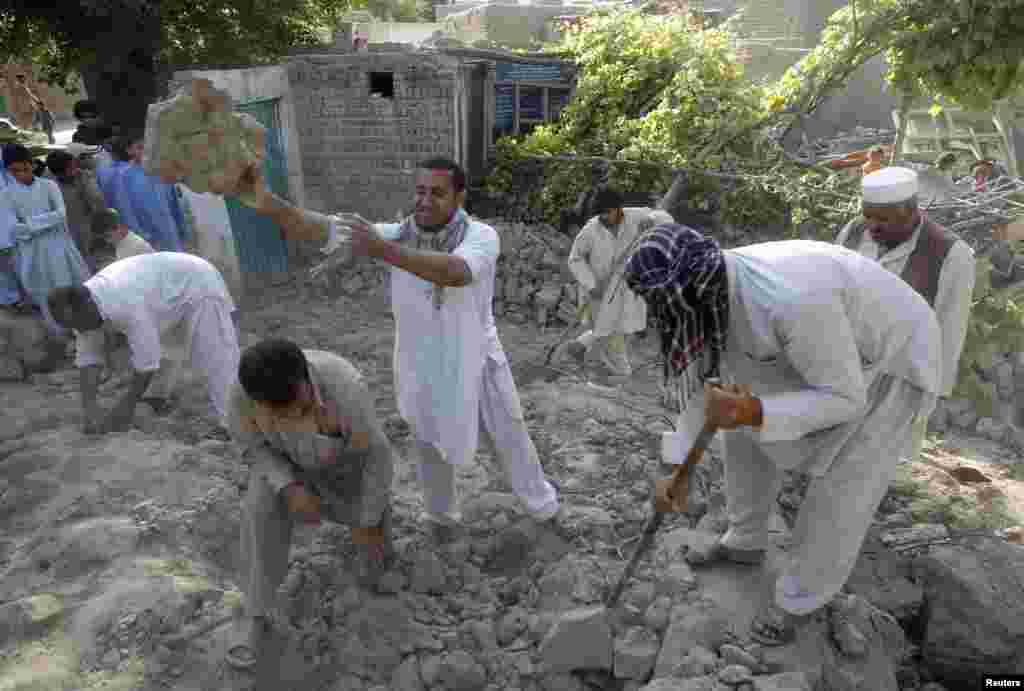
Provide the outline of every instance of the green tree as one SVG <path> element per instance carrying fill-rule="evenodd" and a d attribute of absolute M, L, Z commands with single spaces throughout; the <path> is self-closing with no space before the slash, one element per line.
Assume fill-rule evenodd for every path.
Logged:
<path fill-rule="evenodd" d="M 59 85 L 69 84 L 80 72 L 87 92 L 111 121 L 130 127 L 140 127 L 145 121 L 146 106 L 160 95 L 162 78 L 166 79 L 169 70 L 199 64 L 262 64 L 276 61 L 292 47 L 317 42 L 357 0 L 338 2 L 334 0 L 65 0 L 49 3 L 20 0 L 0 0 L 0 58 L 28 60 L 42 68 L 44 81 Z"/>

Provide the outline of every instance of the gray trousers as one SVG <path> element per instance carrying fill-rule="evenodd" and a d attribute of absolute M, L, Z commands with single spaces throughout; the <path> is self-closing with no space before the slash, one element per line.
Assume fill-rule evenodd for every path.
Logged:
<path fill-rule="evenodd" d="M 266 616 L 275 609 L 277 591 L 287 574 L 294 519 L 289 512 L 284 498 L 254 469 L 250 476 L 250 484 L 244 500 L 241 525 L 241 569 L 240 586 L 245 599 L 245 611 L 248 616 Z M 355 503 L 330 502 L 325 500 L 322 504 L 322 516 L 324 520 L 354 527 L 359 505 Z M 391 544 L 391 507 L 384 511 L 382 523 L 385 534 L 385 544 Z"/>

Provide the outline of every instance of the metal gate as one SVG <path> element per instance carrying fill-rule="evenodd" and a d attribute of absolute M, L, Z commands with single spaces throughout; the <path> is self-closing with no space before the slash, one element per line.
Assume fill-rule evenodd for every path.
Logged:
<path fill-rule="evenodd" d="M 280 229 L 276 224 L 231 197 L 227 197 L 226 202 L 238 250 L 240 268 L 245 274 L 258 273 L 272 274 L 288 272 L 288 248 Z M 235 111 L 250 114 L 266 128 L 265 144 L 266 148 L 262 172 L 266 184 L 278 197 L 289 198 L 285 152 L 282 144 L 279 111 L 280 99 L 264 99 L 236 105 Z"/>

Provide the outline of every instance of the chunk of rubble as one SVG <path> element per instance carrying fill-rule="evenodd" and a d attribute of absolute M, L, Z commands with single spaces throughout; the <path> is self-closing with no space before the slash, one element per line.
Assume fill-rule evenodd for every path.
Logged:
<path fill-rule="evenodd" d="M 616 678 L 642 681 L 648 678 L 653 668 L 660 649 L 660 644 L 656 635 L 643 627 L 632 627 L 614 641 L 614 673 Z"/>
<path fill-rule="evenodd" d="M 669 675 L 679 662 L 697 645 L 712 650 L 717 649 L 732 637 L 730 613 L 724 610 L 713 602 L 699 601 L 675 606 L 672 611 L 669 627 L 663 639 L 654 674 L 655 678 Z"/>
<path fill-rule="evenodd" d="M 997 539 L 979 538 L 968 543 L 936 546 L 926 555 L 916 558 L 913 565 L 915 578 L 923 585 L 928 616 L 921 646 L 923 662 L 938 679 L 952 686 L 973 684 L 981 675 L 1017 672 L 1024 668 L 1024 561 L 1024 549 Z"/>
<path fill-rule="evenodd" d="M 598 669 L 611 670 L 613 665 L 613 644 L 611 628 L 607 619 L 607 612 L 603 605 L 568 611 L 559 617 L 540 644 L 540 652 L 546 671 L 555 673 L 568 672 L 579 669 Z"/>
<path fill-rule="evenodd" d="M 881 536 L 881 540 L 884 545 L 891 548 L 949 538 L 948 528 L 942 524 L 923 524 L 909 528 L 885 531 Z"/>
<path fill-rule="evenodd" d="M 753 677 L 752 684 L 754 691 L 812 691 L 812 684 L 806 675 L 801 672 L 788 672 L 778 674 Z"/>

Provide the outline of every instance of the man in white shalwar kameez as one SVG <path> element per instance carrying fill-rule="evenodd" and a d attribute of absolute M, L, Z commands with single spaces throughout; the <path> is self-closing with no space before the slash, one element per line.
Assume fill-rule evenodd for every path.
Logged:
<path fill-rule="evenodd" d="M 187 333 L 186 325 L 182 324 L 161 336 L 161 347 L 162 351 L 160 368 L 154 376 L 141 400 L 149 404 L 159 415 L 168 410 L 170 398 L 176 389 L 183 371 Z M 107 209 L 94 215 L 91 229 L 93 238 L 105 238 L 115 250 L 115 261 L 144 254 L 152 254 L 156 251 L 145 239 L 133 232 L 121 221 L 119 213 L 114 209 Z"/>
<path fill-rule="evenodd" d="M 231 317 L 234 305 L 223 279 L 213 266 L 201 258 L 178 252 L 157 252 L 128 258 L 112 263 L 82 285 L 52 291 L 49 300 L 55 319 L 78 332 L 76 365 L 81 369 L 83 413 L 89 431 L 122 430 L 131 423 L 136 405 L 147 390 L 161 363 L 163 338 L 174 329 L 184 329 L 184 344 L 192 367 L 204 375 L 214 414 L 224 429 L 228 391 L 236 376 L 240 356 L 237 333 Z M 96 399 L 99 372 L 105 360 L 104 335 L 102 328 L 106 324 L 125 334 L 131 351 L 131 363 L 135 373 L 129 390 L 106 418 L 101 415 Z"/>
<path fill-rule="evenodd" d="M 512 373 L 497 333 L 492 308 L 496 264 L 501 247 L 495 229 L 470 217 L 462 208 L 466 194 L 464 173 L 457 163 L 438 157 L 421 163 L 415 179 L 415 214 L 401 223 L 368 224 L 349 216 L 352 256 L 373 258 L 391 265 L 391 300 L 396 326 L 394 369 L 398 411 L 410 425 L 419 457 L 418 473 L 425 497 L 425 520 L 433 525 L 436 538 L 447 541 L 461 521 L 456 499 L 456 469 L 475 458 L 480 425 L 487 431 L 510 486 L 529 514 L 540 523 L 554 519 L 559 507 L 557 492 L 545 476 L 526 425 Z M 297 210 L 265 189 L 256 178 L 251 194 L 256 196 L 255 207 L 287 229 Z M 339 238 L 339 220 L 331 220 L 329 247 Z M 308 239 L 324 240 L 325 229 L 310 229 Z M 292 234 L 307 232 L 296 227 Z"/>
<path fill-rule="evenodd" d="M 598 214 L 585 225 L 574 241 L 567 265 L 581 287 L 581 301 L 589 312 L 590 329 L 562 347 L 582 365 L 587 351 L 592 351 L 612 375 L 629 377 L 632 373 L 628 336 L 646 329 L 647 315 L 646 304 L 622 283 L 622 273 L 628 253 L 639 235 L 660 223 L 671 223 L 675 220 L 665 211 L 647 208 L 623 207 L 621 195 L 613 189 L 603 188 L 596 196 L 594 209 Z"/>
<path fill-rule="evenodd" d="M 900 167 L 890 167 L 863 177 L 863 217 L 852 220 L 840 233 L 835 242 L 879 262 L 888 270 L 904 278 L 934 309 L 942 336 L 943 369 L 939 394 L 943 397 L 951 396 L 956 383 L 960 357 L 966 334 L 976 276 L 974 252 L 963 240 L 930 220 L 918 207 L 917 198 L 919 188 L 918 175 L 912 170 Z M 907 461 L 917 460 L 927 429 L 927 418 L 916 419 Z"/>
<path fill-rule="evenodd" d="M 778 579 L 773 600 L 755 620 L 752 635 L 765 646 L 791 641 L 796 619 L 828 604 L 848 579 L 875 512 L 895 472 L 899 456 L 910 439 L 914 419 L 933 408 L 941 376 L 941 335 L 932 309 L 904 280 L 855 252 L 826 243 L 803 241 L 770 242 L 722 251 L 714 241 L 682 225 L 659 226 L 642 241 L 627 263 L 625 279 L 652 309 L 671 373 L 683 390 L 683 405 L 695 405 L 693 382 L 721 376 L 727 386 L 704 388 L 705 420 L 724 430 L 725 484 L 729 529 L 709 552 L 688 552 L 690 562 L 761 563 L 769 546 L 772 513 L 785 469 L 808 473 L 812 478 L 793 532 L 788 561 Z M 687 476 L 680 472 L 658 484 L 658 505 L 681 510 L 687 494 Z"/>

